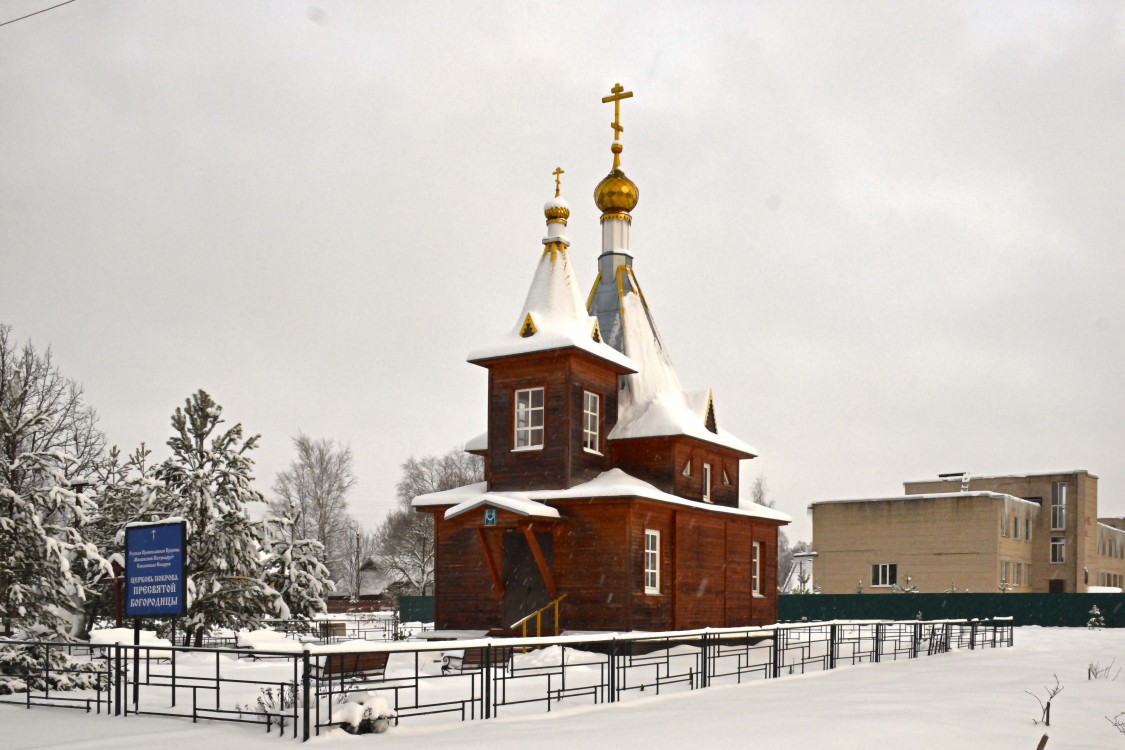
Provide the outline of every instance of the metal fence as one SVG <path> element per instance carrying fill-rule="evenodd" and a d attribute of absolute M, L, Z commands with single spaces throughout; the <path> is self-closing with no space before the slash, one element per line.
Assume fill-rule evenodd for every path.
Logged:
<path fill-rule="evenodd" d="M 402 641 L 316 645 L 293 642 L 294 650 L 280 651 L 128 645 L 86 646 L 59 643 L 9 642 L 5 645 L 27 650 L 29 663 L 51 664 L 50 651 L 68 654 L 74 674 L 51 677 L 49 665 L 20 675 L 27 691 L 0 697 L 0 702 L 74 708 L 117 716 L 138 714 L 251 723 L 284 736 L 307 738 L 340 722 L 340 703 L 352 693 L 377 690 L 395 710 L 398 722 L 487 719 L 501 714 L 550 710 L 562 702 L 614 703 L 668 690 L 692 690 L 756 679 L 771 679 L 860 663 L 916 658 L 954 650 L 1012 646 L 1014 634 L 1010 618 L 981 621 L 838 621 L 786 624 L 757 628 L 700 630 L 641 634 L 432 642 Z M 52 687 L 61 677 L 84 680 L 84 689 L 62 690 Z"/>

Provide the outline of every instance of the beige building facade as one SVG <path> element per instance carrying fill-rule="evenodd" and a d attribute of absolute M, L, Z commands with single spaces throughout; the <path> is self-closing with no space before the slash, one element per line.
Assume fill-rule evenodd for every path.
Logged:
<path fill-rule="evenodd" d="M 810 506 L 813 522 L 813 548 L 816 552 L 815 579 L 822 593 L 881 593 L 914 588 L 922 592 L 966 591 L 975 592 L 1086 592 L 1090 586 L 1120 586 L 1125 579 L 1125 519 L 1099 519 L 1097 515 L 1097 478 L 1084 470 L 1067 472 L 1016 476 L 949 477 L 904 483 L 904 495 L 882 498 L 819 501 Z"/>

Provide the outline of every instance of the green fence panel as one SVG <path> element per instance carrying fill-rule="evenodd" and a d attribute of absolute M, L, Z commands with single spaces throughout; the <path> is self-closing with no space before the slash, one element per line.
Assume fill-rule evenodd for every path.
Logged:
<path fill-rule="evenodd" d="M 975 594 L 971 593 L 927 594 L 906 594 L 780 595 L 778 601 L 778 619 L 782 622 L 841 619 L 881 619 L 894 620 L 917 619 L 980 619 L 1011 616 L 1016 626 L 1026 625 L 1084 627 L 1090 618 L 1090 610 L 1096 605 L 1105 619 L 1106 627 L 1125 627 L 1125 594 Z"/>
<path fill-rule="evenodd" d="M 417 622 L 430 623 L 434 621 L 434 596 L 399 596 L 399 622 Z"/>

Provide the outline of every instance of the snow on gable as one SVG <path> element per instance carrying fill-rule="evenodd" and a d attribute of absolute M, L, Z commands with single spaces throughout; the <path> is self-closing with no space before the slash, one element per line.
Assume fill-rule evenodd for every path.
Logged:
<path fill-rule="evenodd" d="M 509 333 L 487 346 L 473 350 L 468 357 L 470 362 L 528 353 L 573 347 L 633 371 L 636 369 L 630 359 L 611 347 L 595 339 L 596 318 L 588 315 L 566 248 L 557 246 L 544 250 L 516 325 Z"/>
<path fill-rule="evenodd" d="M 523 493 L 500 493 L 490 492 L 473 499 L 467 500 L 445 511 L 444 517 L 448 520 L 473 510 L 487 505 L 512 512 L 525 517 L 548 518 L 558 519 L 560 515 L 556 509 L 530 499 Z"/>
<path fill-rule="evenodd" d="M 753 455 L 759 453 L 743 441 L 718 427 L 713 432 L 707 428 L 708 409 L 711 403 L 710 390 L 685 392 L 645 302 L 638 294 L 631 292 L 622 297 L 622 318 L 625 329 L 625 350 L 630 359 L 638 365 L 639 371 L 626 377 L 626 386 L 620 395 L 618 422 L 607 438 L 616 439 L 684 435 Z"/>
<path fill-rule="evenodd" d="M 487 484 L 483 482 L 444 491 L 417 496 L 412 502 L 414 509 L 449 505 L 444 518 L 449 519 L 475 508 L 492 505 L 526 516 L 560 518 L 558 511 L 545 503 L 559 500 L 604 497 L 636 497 L 686 507 L 705 512 L 753 517 L 789 523 L 792 519 L 785 513 L 753 503 L 746 503 L 738 508 L 704 504 L 668 493 L 619 469 L 610 469 L 592 480 L 568 489 L 497 493 L 487 491 Z"/>

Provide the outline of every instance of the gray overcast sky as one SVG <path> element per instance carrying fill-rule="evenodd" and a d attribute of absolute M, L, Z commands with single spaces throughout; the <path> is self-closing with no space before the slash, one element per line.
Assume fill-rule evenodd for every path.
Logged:
<path fill-rule="evenodd" d="M 796 517 L 790 536 L 809 538 L 806 504 L 816 499 L 901 493 L 901 481 L 959 469 L 982 474 L 1086 468 L 1100 477 L 1101 514 L 1125 514 L 1125 408 L 1121 372 L 1124 363 L 1125 7 L 1120 3 L 859 3 L 353 2 L 81 0 L 0 30 L 0 320 L 40 346 L 51 346 L 64 373 L 83 383 L 110 441 L 129 450 L 143 439 L 163 455 L 171 411 L 200 386 L 224 405 L 227 417 L 264 436 L 256 459 L 263 492 L 291 459 L 290 439 L 298 430 L 351 445 L 360 483 L 351 502 L 365 524 L 375 525 L 392 501 L 401 461 L 447 451 L 485 429 L 485 372 L 464 362 L 467 351 L 514 326 L 539 254 L 554 167 L 563 166 L 573 254 L 583 285 L 593 283 L 600 230 L 591 190 L 609 169 L 612 108 L 599 102 L 617 80 L 636 93 L 623 104 L 623 167 L 642 191 L 631 231 L 636 271 L 686 387 L 714 389 L 718 421 L 762 452 L 743 467 L 743 491 L 762 472 L 779 507 Z M 50 0 L 2 0 L 0 22 L 51 4 Z"/>

